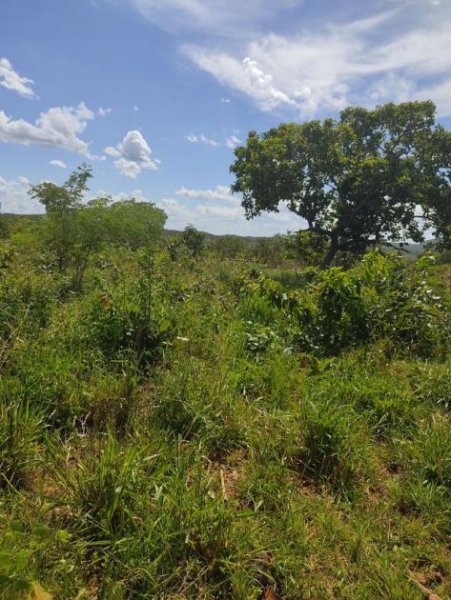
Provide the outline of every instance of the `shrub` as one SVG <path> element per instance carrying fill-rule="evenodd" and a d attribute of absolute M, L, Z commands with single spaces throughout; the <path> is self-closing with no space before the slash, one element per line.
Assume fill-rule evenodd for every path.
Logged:
<path fill-rule="evenodd" d="M 151 309 L 138 301 L 121 301 L 106 294 L 92 300 L 87 313 L 82 317 L 85 334 L 85 344 L 97 346 L 107 360 L 127 361 L 131 359 L 139 365 L 146 365 L 157 359 L 162 354 L 166 340 L 168 340 L 170 334 L 171 322 L 156 311 L 152 314 Z"/>
<path fill-rule="evenodd" d="M 30 277 L 9 277 L 0 282 L 0 338 L 7 340 L 19 334 L 31 333 L 46 326 L 52 313 L 54 294 L 54 282 L 47 278 Z"/>
<path fill-rule="evenodd" d="M 181 237 L 183 243 L 191 254 L 192 256 L 197 257 L 201 255 L 203 251 L 205 242 L 206 235 L 202 232 L 198 231 L 194 226 L 188 225 L 184 230 Z"/>
<path fill-rule="evenodd" d="M 426 256 L 418 261 L 418 265 L 411 265 L 396 256 L 385 256 L 374 252 L 367 255 L 361 265 L 347 271 L 338 267 L 321 271 L 311 268 L 305 270 L 303 287 L 298 291 L 286 292 L 279 283 L 257 273 L 236 281 L 235 288 L 240 297 L 240 305 L 244 315 L 253 315 L 268 323 L 276 314 L 271 312 L 270 306 L 280 308 L 284 315 L 286 332 L 293 336 L 297 344 L 302 350 L 322 356 L 336 355 L 344 349 L 364 345 L 383 339 L 389 340 L 397 346 L 399 353 L 411 353 L 422 357 L 443 356 L 449 339 L 449 307 L 444 299 L 437 293 L 435 284 L 429 268 L 432 259 Z"/>

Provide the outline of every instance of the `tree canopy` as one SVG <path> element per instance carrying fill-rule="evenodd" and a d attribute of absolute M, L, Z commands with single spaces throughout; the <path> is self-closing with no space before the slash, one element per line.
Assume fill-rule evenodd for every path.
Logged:
<path fill-rule="evenodd" d="M 322 236 L 328 241 L 327 264 L 339 250 L 358 252 L 373 244 L 411 240 L 417 242 L 424 241 L 426 232 L 430 232 L 445 245 L 449 245 L 451 232 L 451 133 L 435 122 L 435 105 L 430 101 L 383 105 L 371 110 L 357 107 L 344 109 L 338 119 L 314 120 L 302 123 L 286 123 L 261 134 L 251 131 L 245 144 L 235 150 L 236 159 L 229 169 L 236 176 L 231 191 L 242 193 L 246 218 L 252 218 L 264 211 L 278 211 L 280 202 L 305 220 L 308 231 Z"/>
<path fill-rule="evenodd" d="M 44 231 L 44 241 L 56 257 L 59 271 L 65 274 L 69 266 L 73 267 L 73 288 L 78 291 L 81 289 L 83 278 L 90 256 L 106 243 L 117 246 L 126 246 L 134 250 L 141 248 L 151 249 L 162 233 L 166 219 L 166 213 L 149 202 L 139 202 L 132 198 L 114 202 L 109 196 L 83 202 L 88 180 L 92 177 L 91 169 L 86 165 L 82 165 L 73 172 L 65 183 L 60 186 L 50 182 L 44 182 L 30 187 L 30 196 L 38 200 L 45 206 L 47 215 Z"/>

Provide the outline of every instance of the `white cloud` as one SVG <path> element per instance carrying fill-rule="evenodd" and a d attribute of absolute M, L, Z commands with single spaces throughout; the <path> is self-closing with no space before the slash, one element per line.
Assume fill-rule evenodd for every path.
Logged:
<path fill-rule="evenodd" d="M 245 2 L 241 0 L 198 0 L 129 0 L 129 2 L 147 18 L 164 29 L 175 30 L 199 30 L 211 34 L 227 35 L 233 37 L 248 36 L 263 23 L 271 23 L 272 18 L 281 12 L 300 5 L 303 0 L 254 0 L 249 0 Z"/>
<path fill-rule="evenodd" d="M 63 169 L 66 169 L 67 167 L 66 163 L 60 160 L 52 160 L 48 163 L 52 166 Z"/>
<path fill-rule="evenodd" d="M 318 113 L 335 112 L 350 104 L 372 104 L 379 102 L 430 98 L 435 101 L 441 116 L 451 115 L 451 99 L 448 92 L 451 80 L 451 0 L 368 0 L 353 11 L 362 16 L 354 21 L 346 21 L 346 11 L 332 4 L 328 12 L 329 22 L 324 19 L 314 21 L 307 11 L 302 11 L 302 0 L 250 0 L 246 2 L 231 0 L 226 4 L 221 0 L 127 0 L 144 16 L 161 27 L 182 33 L 196 31 L 197 43 L 182 45 L 182 51 L 196 66 L 212 75 L 226 88 L 235 90 L 250 98 L 262 111 L 282 110 L 300 118 L 309 117 Z M 221 101 L 228 104 L 227 95 Z"/>
<path fill-rule="evenodd" d="M 199 190 L 182 187 L 174 193 L 178 196 L 197 200 L 220 201 L 225 201 L 240 204 L 240 198 L 232 193 L 229 186 L 219 185 L 214 190 Z"/>
<path fill-rule="evenodd" d="M 221 103 L 227 104 L 231 103 L 231 100 L 228 98 L 221 98 Z"/>
<path fill-rule="evenodd" d="M 433 10 L 429 0 L 403 0 L 399 2 L 386 2 L 390 9 L 353 22 L 332 22 L 326 25 L 301 29 L 296 34 L 286 35 L 267 34 L 256 37 L 246 45 L 244 51 L 227 42 L 208 46 L 185 45 L 182 50 L 196 66 L 212 75 L 224 86 L 238 91 L 252 99 L 260 109 L 267 111 L 284 109 L 300 116 L 311 115 L 321 111 L 337 111 L 349 104 L 365 104 L 394 100 L 430 98 L 436 102 L 441 115 L 451 115 L 451 97 L 449 93 L 451 79 L 451 2 L 434 3 Z"/>
<path fill-rule="evenodd" d="M 9 90 L 17 92 L 20 95 L 27 98 L 31 98 L 35 97 L 35 93 L 29 84 L 34 84 L 33 80 L 19 75 L 14 69 L 10 61 L 5 58 L 0 58 L 0 86 L 2 86 Z"/>
<path fill-rule="evenodd" d="M 110 146 L 105 148 L 104 153 L 116 159 L 113 163 L 119 171 L 127 177 L 134 178 L 141 173 L 142 169 L 151 171 L 158 170 L 160 162 L 158 159 L 151 159 L 151 150 L 147 142 L 139 130 L 132 130 L 125 135 L 122 141 L 114 147 Z"/>
<path fill-rule="evenodd" d="M 226 140 L 226 146 L 231 149 L 234 149 L 239 146 L 243 143 L 237 136 L 233 135 L 230 135 Z"/>
<path fill-rule="evenodd" d="M 100 107 L 97 111 L 97 113 L 96 114 L 101 117 L 107 116 L 107 115 L 111 113 L 113 109 L 111 108 L 106 108 Z"/>
<path fill-rule="evenodd" d="M 250 221 L 246 220 L 239 196 L 231 194 L 229 187 L 219 185 L 212 190 L 196 190 L 183 187 L 176 192 L 177 198 L 164 198 L 153 202 L 165 211 L 168 216 L 166 227 L 170 229 L 183 230 L 188 224 L 192 224 L 200 230 L 216 234 L 230 234 L 256 236 L 269 236 L 279 233 L 284 233 L 305 227 L 305 222 L 283 206 L 279 213 L 266 213 L 259 217 Z M 122 200 L 132 196 L 142 202 L 150 201 L 142 189 L 136 189 L 129 193 L 119 193 L 112 196 L 114 201 Z M 99 191 L 95 197 L 106 195 L 104 191 Z"/>
<path fill-rule="evenodd" d="M 210 138 L 209 138 L 203 134 L 197 135 L 190 133 L 185 138 L 188 142 L 193 143 L 201 143 L 214 147 L 216 147 L 220 145 L 218 142 Z"/>
<path fill-rule="evenodd" d="M 201 202 L 187 206 L 183 201 L 171 198 L 165 198 L 156 203 L 169 215 L 166 227 L 180 230 L 192 223 L 197 229 L 216 234 L 230 234 L 256 236 L 269 236 L 279 233 L 285 233 L 290 230 L 297 230 L 305 226 L 303 220 L 288 211 L 285 207 L 281 207 L 281 212 L 265 214 L 253 220 L 246 220 L 243 209 L 238 198 L 235 205 L 215 203 L 209 203 L 205 204 Z"/>
<path fill-rule="evenodd" d="M 130 192 L 120 192 L 113 194 L 105 190 L 98 190 L 95 194 L 91 192 L 89 196 L 90 200 L 95 198 L 104 197 L 111 197 L 113 202 L 122 201 L 133 197 L 139 202 L 147 202 L 151 201 L 147 198 L 142 189 L 137 188 Z"/>
<path fill-rule="evenodd" d="M 31 199 L 28 194 L 30 183 L 26 177 L 21 176 L 14 180 L 7 181 L 0 176 L 0 196 L 1 212 L 6 213 L 31 214 L 39 214 L 44 212 L 43 206 L 36 200 Z"/>
<path fill-rule="evenodd" d="M 63 148 L 90 157 L 89 150 L 89 144 L 79 137 L 84 131 L 89 120 L 94 119 L 95 115 L 82 101 L 77 107 L 54 107 L 41 114 L 34 124 L 22 119 L 13 120 L 6 115 L 4 111 L 0 111 L 0 141 L 23 144 L 27 146 L 36 144 L 42 146 Z"/>

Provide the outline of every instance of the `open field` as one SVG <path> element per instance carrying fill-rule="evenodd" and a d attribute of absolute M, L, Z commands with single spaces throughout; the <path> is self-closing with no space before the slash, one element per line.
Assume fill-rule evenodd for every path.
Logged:
<path fill-rule="evenodd" d="M 0 596 L 4 598 L 205 599 L 446 598 L 451 596 L 450 511 L 451 472 L 449 326 L 449 269 L 426 258 L 414 263 L 372 253 L 348 271 L 300 268 L 220 257 L 208 247 L 197 259 L 180 246 L 176 255 L 160 244 L 151 257 L 142 251 L 106 246 L 92 258 L 81 292 L 73 293 L 68 283 L 39 252 L 37 238 L 22 232 L 3 244 L 0 289 L 0 411 Z"/>

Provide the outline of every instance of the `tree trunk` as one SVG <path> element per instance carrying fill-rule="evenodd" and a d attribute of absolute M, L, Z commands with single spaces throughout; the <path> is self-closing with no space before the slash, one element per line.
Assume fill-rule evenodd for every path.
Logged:
<path fill-rule="evenodd" d="M 329 267 L 339 249 L 338 238 L 337 234 L 332 234 L 330 242 L 329 248 L 321 264 L 321 268 L 325 269 Z"/>

